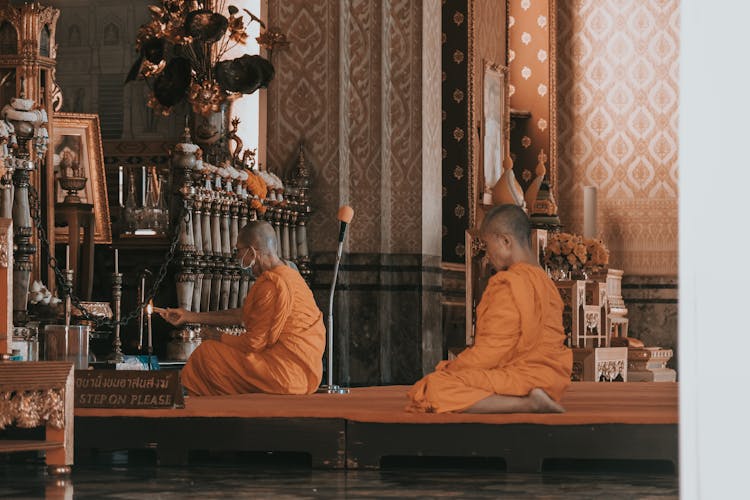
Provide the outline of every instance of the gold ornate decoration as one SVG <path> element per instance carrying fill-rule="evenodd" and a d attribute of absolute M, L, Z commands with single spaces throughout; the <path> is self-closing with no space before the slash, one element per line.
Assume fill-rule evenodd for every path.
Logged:
<path fill-rule="evenodd" d="M 256 21 L 264 31 L 267 27 L 259 18 L 245 8 L 242 12 L 233 5 L 226 6 L 228 16 L 224 15 L 225 3 L 214 0 L 204 0 L 200 2 L 188 2 L 181 0 L 162 0 L 159 4 L 148 6 L 153 19 L 139 28 L 136 40 L 136 48 L 139 54 L 126 78 L 126 82 L 140 78 L 148 78 L 153 92 L 147 104 L 163 115 L 168 115 L 176 104 L 186 98 L 196 114 L 207 116 L 217 112 L 224 101 L 240 94 L 250 94 L 268 85 L 274 74 L 273 65 L 266 59 L 257 55 L 247 55 L 224 61 L 224 57 L 233 46 L 247 43 L 249 25 Z M 277 30 L 263 32 L 256 40 L 269 51 L 275 46 L 287 43 L 285 35 Z"/>
<path fill-rule="evenodd" d="M 468 54 L 467 73 L 467 87 L 468 91 L 467 114 L 467 124 L 472 131 L 474 127 L 474 105 L 476 98 L 474 88 L 474 44 L 475 28 L 474 11 L 475 9 L 474 0 L 467 0 L 467 32 L 468 36 L 467 47 Z M 476 224 L 476 208 L 475 197 L 476 189 L 475 185 L 477 176 L 475 159 L 476 155 L 472 137 L 467 141 L 468 155 L 468 179 L 467 177 L 469 214 L 468 223 L 468 228 L 473 228 Z M 455 251 L 460 258 L 466 254 Z"/>
<path fill-rule="evenodd" d="M 0 268 L 8 269 L 9 265 L 9 254 L 8 249 L 9 245 L 8 232 L 0 233 Z"/>
<path fill-rule="evenodd" d="M 22 96 L 33 101 L 51 115 L 53 102 L 61 102 L 61 94 L 55 91 L 54 73 L 56 64 L 56 29 L 60 10 L 37 2 L 3 2 L 0 12 L 0 24 L 6 22 L 14 29 L 16 37 L 16 48 L 0 55 L 0 72 L 10 75 L 15 82 L 15 96 Z M 44 223 L 48 231 L 54 226 L 54 198 L 55 182 L 52 155 L 39 155 L 38 160 L 41 165 L 37 174 L 32 176 L 31 183 L 40 195 L 43 210 L 47 215 Z M 30 261 L 22 265 L 32 270 L 32 279 L 40 278 L 44 272 L 39 259 L 33 256 Z M 52 270 L 48 270 L 49 280 L 54 281 Z M 34 234 L 31 238 L 32 244 L 36 244 L 37 239 Z M 50 247 L 54 247 L 54 238 L 50 238 Z M 46 183 L 47 189 L 43 190 Z"/>
<path fill-rule="evenodd" d="M 0 392 L 0 430 L 1 430 L 10 425 L 11 425 L 14 420 L 14 415 L 11 410 L 10 397 L 11 399 L 11 393 L 7 392 Z"/>
<path fill-rule="evenodd" d="M 535 171 L 536 176 L 534 180 L 527 189 L 525 196 L 526 205 L 529 215 L 535 214 L 536 202 L 540 190 L 546 173 L 546 169 L 544 163 L 546 159 L 546 156 L 541 148 L 538 157 L 538 162 Z M 531 171 L 524 170 L 524 175 L 529 172 L 529 180 L 531 177 Z"/>
<path fill-rule="evenodd" d="M 113 312 L 109 302 L 91 302 L 81 301 L 80 305 L 85 308 L 89 315 L 103 318 L 112 319 L 113 315 Z M 83 312 L 79 308 L 75 307 L 72 311 L 72 317 L 78 318 L 83 316 Z"/>
<path fill-rule="evenodd" d="M 259 46 L 271 51 L 276 47 L 281 47 L 289 45 L 289 42 L 286 35 L 277 28 L 272 28 L 257 36 L 256 40 Z"/>
<path fill-rule="evenodd" d="M 550 102 L 549 115 L 550 124 L 549 131 L 549 167 L 548 174 L 550 186 L 550 194 L 553 199 L 559 199 L 557 176 L 558 175 L 557 168 L 558 143 L 557 132 L 557 76 L 556 72 L 557 58 L 557 39 L 556 0 L 549 0 L 549 11 L 548 15 L 549 21 L 548 29 L 549 37 L 549 83 L 548 93 Z"/>
<path fill-rule="evenodd" d="M 62 429 L 65 423 L 64 412 L 64 389 L 50 389 L 46 390 L 11 392 L 0 392 L 0 431 L 11 424 L 23 428 L 31 428 L 36 427 L 45 422 L 56 429 Z"/>

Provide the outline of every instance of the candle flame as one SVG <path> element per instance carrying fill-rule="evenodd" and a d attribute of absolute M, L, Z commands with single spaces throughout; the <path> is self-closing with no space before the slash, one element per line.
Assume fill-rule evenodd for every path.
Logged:
<path fill-rule="evenodd" d="M 151 302 L 150 300 L 147 306 L 147 314 L 150 315 L 152 314 L 153 310 L 152 300 Z"/>

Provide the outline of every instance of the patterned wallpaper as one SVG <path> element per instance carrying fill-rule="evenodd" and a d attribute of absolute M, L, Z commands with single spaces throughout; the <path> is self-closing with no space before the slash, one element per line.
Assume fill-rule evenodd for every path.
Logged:
<path fill-rule="evenodd" d="M 441 62 L 442 58 L 441 33 L 441 4 L 439 0 L 429 0 L 422 3 L 422 52 L 421 56 L 422 72 L 422 167 L 421 171 L 422 181 L 422 219 L 422 254 L 437 256 L 442 256 L 442 222 L 443 214 L 441 197 L 442 187 L 442 158 L 440 145 L 442 140 L 441 102 Z"/>
<path fill-rule="evenodd" d="M 437 254 L 438 226 L 434 223 L 439 217 L 438 187 L 433 180 L 439 170 L 438 137 L 434 124 L 423 129 L 423 123 L 438 123 L 439 95 L 436 74 L 426 78 L 432 69 L 422 63 L 439 50 L 438 5 L 437 1 L 384 0 L 380 2 L 365 0 L 337 1 L 278 0 L 269 2 L 269 24 L 286 32 L 291 44 L 272 55 L 277 74 L 268 89 L 268 164 L 273 171 L 285 173 L 294 160 L 299 141 L 304 138 L 313 177 L 312 201 L 315 212 L 311 218 L 309 235 L 311 252 L 331 251 L 336 247 L 336 212 L 339 205 L 350 204 L 356 212 L 347 241 L 348 252 L 373 253 L 418 253 Z M 423 97 L 423 85 L 432 85 L 428 89 Z"/>
<path fill-rule="evenodd" d="M 334 248 L 338 229 L 334 223 L 339 203 L 339 18 L 340 1 L 311 2 L 298 0 L 294 1 L 269 1 L 269 25 L 281 29 L 292 42 L 282 50 L 276 50 L 272 59 L 277 72 L 268 89 L 267 158 L 269 168 L 276 172 L 285 173 L 295 160 L 300 140 L 304 140 L 313 184 L 311 195 L 314 211 L 309 223 L 310 251 L 320 251 Z"/>
<path fill-rule="evenodd" d="M 559 197 L 561 219 L 568 229 L 578 232 L 582 231 L 582 188 L 588 184 L 599 188 L 599 229 L 611 252 L 611 265 L 625 269 L 628 274 L 677 275 L 678 189 L 677 185 L 678 153 L 678 85 L 679 1 L 642 2 L 635 0 L 583 0 L 575 2 L 558 1 L 557 22 L 558 59 Z"/>
<path fill-rule="evenodd" d="M 442 251 L 443 261 L 464 263 L 465 245 L 464 231 L 468 228 L 469 153 L 467 136 L 469 108 L 468 76 L 469 36 L 468 0 L 444 0 L 442 7 L 442 177 L 442 221 Z"/>
<path fill-rule="evenodd" d="M 543 150 L 547 158 L 547 171 L 551 171 L 549 159 L 554 157 L 550 145 L 550 137 L 554 132 L 555 123 L 554 108 L 554 85 L 550 84 L 550 76 L 554 66 L 554 55 L 550 50 L 550 36 L 554 37 L 554 16 L 550 14 L 550 0 L 511 0 L 509 5 L 508 32 L 511 108 L 531 112 L 530 118 L 515 118 L 512 123 L 511 142 L 511 149 L 516 177 L 524 190 L 529 186 L 538 160 L 539 151 Z"/>

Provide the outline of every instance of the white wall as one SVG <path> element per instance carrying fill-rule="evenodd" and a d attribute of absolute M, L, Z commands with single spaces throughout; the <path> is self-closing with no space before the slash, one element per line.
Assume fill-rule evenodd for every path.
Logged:
<path fill-rule="evenodd" d="M 231 110 L 232 117 L 238 117 L 241 121 L 238 127 L 238 135 L 243 142 L 243 149 L 265 148 L 265 144 L 259 147 L 260 121 L 260 96 L 262 90 L 249 95 L 243 95 L 233 102 Z M 244 54 L 259 54 L 260 49 L 255 39 L 260 34 L 260 25 L 254 21 L 249 27 L 248 32 L 249 36 L 245 45 L 233 44 L 223 59 L 232 59 L 240 57 Z M 261 18 L 265 17 L 262 13 L 261 0 L 236 0 L 229 3 L 240 9 L 246 9 Z M 250 18 L 247 14 L 240 10 L 244 20 L 246 24 Z M 223 12 L 228 17 L 228 11 Z"/>
<path fill-rule="evenodd" d="M 750 268 L 747 261 L 750 182 L 750 125 L 750 71 L 747 61 L 750 33 L 746 24 L 750 16 L 750 2 L 739 0 L 684 0 L 682 5 L 680 103 L 680 324 L 679 333 L 680 379 L 680 482 L 682 498 L 720 499 L 747 498 L 747 457 L 750 441 L 748 390 L 750 367 L 750 292 Z"/>

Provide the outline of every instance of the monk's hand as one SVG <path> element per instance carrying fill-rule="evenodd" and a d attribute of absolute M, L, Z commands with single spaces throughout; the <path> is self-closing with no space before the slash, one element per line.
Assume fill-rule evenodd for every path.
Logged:
<path fill-rule="evenodd" d="M 157 311 L 164 319 L 170 323 L 175 326 L 180 326 L 184 324 L 189 322 L 188 315 L 189 317 L 189 311 L 181 308 L 169 308 Z"/>

